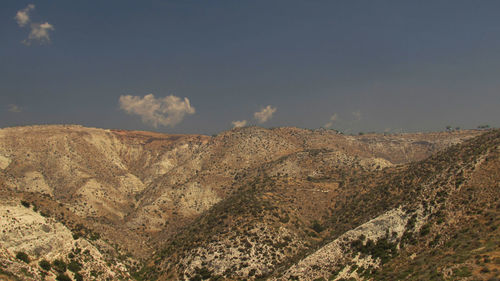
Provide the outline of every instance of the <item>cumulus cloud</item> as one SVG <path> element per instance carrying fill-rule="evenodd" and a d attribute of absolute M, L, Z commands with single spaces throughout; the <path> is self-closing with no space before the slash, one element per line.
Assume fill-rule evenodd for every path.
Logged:
<path fill-rule="evenodd" d="M 27 45 L 31 45 L 32 42 L 46 43 L 50 42 L 50 36 L 49 32 L 55 28 L 52 25 L 47 22 L 43 23 L 32 23 L 30 26 L 31 30 L 28 39 L 24 40 L 23 43 Z"/>
<path fill-rule="evenodd" d="M 272 105 L 268 105 L 260 111 L 254 113 L 254 118 L 260 123 L 264 123 L 271 119 L 273 115 L 276 111 L 277 110 L 276 108 L 271 106 Z"/>
<path fill-rule="evenodd" d="M 50 31 L 53 31 L 54 29 L 53 25 L 47 22 L 41 23 L 36 22 L 32 22 L 29 13 L 35 9 L 35 5 L 29 4 L 27 7 L 17 12 L 15 18 L 19 26 L 22 27 L 29 25 L 30 32 L 27 39 L 23 40 L 22 43 L 28 46 L 32 44 L 33 42 L 37 42 L 41 44 L 50 42 Z"/>
<path fill-rule="evenodd" d="M 22 111 L 20 107 L 14 104 L 9 104 L 8 106 L 8 110 L 9 112 L 18 113 Z"/>
<path fill-rule="evenodd" d="M 17 22 L 20 27 L 23 27 L 30 22 L 30 17 L 29 15 L 30 11 L 34 9 L 35 7 L 35 5 L 33 4 L 29 4 L 27 7 L 17 12 L 15 18 Z"/>
<path fill-rule="evenodd" d="M 143 97 L 139 96 L 125 95 L 120 96 L 119 100 L 120 108 L 129 114 L 140 116 L 143 122 L 151 125 L 155 127 L 162 126 L 168 126 L 172 127 L 180 123 L 186 115 L 195 113 L 195 108 L 191 106 L 188 98 L 180 99 L 182 98 L 172 95 L 161 98 L 155 98 L 153 94 L 148 94 Z"/>
<path fill-rule="evenodd" d="M 247 120 L 242 120 L 240 121 L 232 121 L 233 128 L 237 128 L 246 126 L 247 122 Z"/>
<path fill-rule="evenodd" d="M 335 114 L 334 114 L 330 117 L 329 122 L 324 125 L 325 128 L 331 128 L 336 121 L 338 120 L 338 116 L 336 112 Z"/>
<path fill-rule="evenodd" d="M 360 121 L 362 118 L 362 114 L 359 110 L 357 111 L 352 112 L 352 114 L 356 121 Z"/>

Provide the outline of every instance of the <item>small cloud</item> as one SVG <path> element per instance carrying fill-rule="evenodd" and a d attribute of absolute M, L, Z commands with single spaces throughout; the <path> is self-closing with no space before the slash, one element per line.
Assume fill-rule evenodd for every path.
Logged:
<path fill-rule="evenodd" d="M 143 97 L 139 96 L 125 95 L 120 96 L 119 100 L 120 108 L 129 114 L 141 116 L 143 122 L 151 125 L 155 127 L 162 126 L 168 126 L 173 127 L 182 121 L 186 115 L 195 113 L 195 108 L 191 106 L 188 98 L 180 99 L 182 98 L 172 95 L 170 95 L 163 98 L 155 98 L 153 94 L 148 94 Z"/>
<path fill-rule="evenodd" d="M 352 112 L 352 114 L 356 121 L 360 121 L 362 118 L 362 114 L 359 110 L 357 111 Z"/>
<path fill-rule="evenodd" d="M 54 30 L 53 26 L 47 22 L 43 23 L 32 23 L 30 26 L 31 30 L 29 35 L 27 39 L 23 41 L 24 44 L 29 46 L 34 41 L 41 43 L 41 44 L 50 42 L 50 38 L 49 31 Z"/>
<path fill-rule="evenodd" d="M 9 104 L 8 107 L 8 111 L 11 112 L 15 113 L 19 113 L 23 110 L 20 107 L 14 104 Z"/>
<path fill-rule="evenodd" d="M 331 128 L 336 121 L 338 120 L 338 116 L 336 112 L 335 114 L 334 114 L 330 117 L 329 122 L 324 125 L 325 128 Z"/>
<path fill-rule="evenodd" d="M 238 128 L 246 126 L 247 122 L 247 120 L 242 120 L 240 121 L 233 121 L 231 122 L 233 126 L 233 128 Z"/>
<path fill-rule="evenodd" d="M 277 110 L 276 108 L 271 106 L 272 105 L 268 105 L 260 111 L 254 113 L 254 118 L 260 123 L 264 123 L 271 119 L 273 115 L 276 111 Z"/>
<path fill-rule="evenodd" d="M 32 22 L 29 13 L 35 9 L 35 5 L 29 4 L 27 7 L 17 12 L 15 18 L 17 22 L 20 27 L 26 27 L 29 23 L 30 32 L 28 38 L 22 41 L 22 43 L 28 46 L 35 42 L 42 44 L 50 42 L 50 31 L 53 31 L 54 29 L 53 25 L 47 22 L 41 23 L 36 22 Z"/>
<path fill-rule="evenodd" d="M 17 22 L 20 27 L 23 27 L 30 22 L 30 18 L 29 13 L 31 10 L 34 10 L 35 6 L 34 4 L 29 4 L 27 7 L 17 12 L 15 18 Z"/>

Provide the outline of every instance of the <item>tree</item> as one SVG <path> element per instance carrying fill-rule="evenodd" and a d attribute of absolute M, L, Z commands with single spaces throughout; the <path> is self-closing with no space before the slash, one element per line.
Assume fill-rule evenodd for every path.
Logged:
<path fill-rule="evenodd" d="M 59 272 L 62 273 L 66 272 L 67 266 L 65 262 L 59 259 L 55 259 L 52 264 L 54 269 Z"/>
<path fill-rule="evenodd" d="M 56 278 L 57 281 L 72 281 L 72 279 L 70 277 L 63 273 L 60 273 Z"/>
<path fill-rule="evenodd" d="M 319 233 L 323 231 L 324 229 L 324 227 L 316 220 L 314 220 L 312 225 L 311 228 L 317 233 Z"/>
<path fill-rule="evenodd" d="M 48 261 L 44 259 L 39 262 L 39 266 L 46 271 L 48 271 L 51 269 L 51 265 L 49 261 L 48 263 Z"/>
<path fill-rule="evenodd" d="M 68 265 L 68 270 L 69 270 L 76 273 L 77 272 L 81 270 L 81 264 L 74 260 L 72 260 Z"/>
<path fill-rule="evenodd" d="M 18 259 L 26 263 L 29 263 L 30 261 L 29 256 L 24 252 L 17 252 L 16 257 Z"/>

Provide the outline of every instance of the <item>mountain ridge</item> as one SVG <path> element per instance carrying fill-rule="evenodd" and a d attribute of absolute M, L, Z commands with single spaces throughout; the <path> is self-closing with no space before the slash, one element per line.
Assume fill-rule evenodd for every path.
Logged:
<path fill-rule="evenodd" d="M 288 127 L 271 129 L 253 127 L 230 130 L 215 136 L 191 135 L 171 135 L 140 131 L 106 130 L 77 126 L 55 125 L 0 129 L 0 191 L 7 200 L 1 204 L 12 204 L 13 200 L 21 200 L 37 206 L 37 211 L 63 224 L 75 238 L 75 243 L 86 241 L 107 253 L 101 258 L 122 266 L 123 270 L 107 268 L 105 276 L 117 274 L 126 279 L 141 276 L 190 279 L 199 277 L 203 260 L 193 258 L 188 252 L 209 249 L 234 258 L 232 263 L 219 255 L 210 259 L 226 270 L 212 271 L 213 276 L 254 278 L 280 272 L 279 267 L 285 266 L 311 249 L 327 241 L 333 225 L 337 225 L 339 234 L 343 233 L 342 222 L 330 220 L 335 209 L 351 199 L 354 192 L 367 193 L 373 185 L 367 179 L 399 178 L 404 170 L 419 171 L 417 164 L 435 153 L 475 138 L 485 131 L 472 130 L 453 132 L 394 135 L 369 134 L 360 136 L 346 136 L 331 130 L 308 130 Z M 197 239 L 202 225 L 224 233 L 212 232 L 212 244 Z M 87 268 L 82 256 L 83 275 L 92 281 L 92 263 Z M 177 268 L 167 253 L 180 258 L 187 267 Z M 285 249 L 270 260 L 263 257 L 277 248 Z M 184 252 L 171 247 L 173 242 L 187 246 Z M 247 263 L 246 267 L 230 269 L 236 261 L 247 256 L 237 266 Z M 42 258 L 30 249 L 30 256 Z M 260 244 L 259 253 L 250 252 Z M 234 211 L 224 216 L 226 207 Z M 251 245 L 249 253 L 242 245 Z M 221 220 L 222 226 L 212 225 Z M 242 214 L 248 214 L 248 220 Z"/>

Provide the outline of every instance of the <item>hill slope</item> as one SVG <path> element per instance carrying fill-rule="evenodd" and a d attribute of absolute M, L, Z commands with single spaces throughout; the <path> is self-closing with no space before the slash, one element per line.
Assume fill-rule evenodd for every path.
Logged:
<path fill-rule="evenodd" d="M 162 279 L 198 279 L 204 276 L 227 278 L 258 278 L 312 280 L 319 278 L 338 280 L 345 278 L 373 278 L 390 279 L 386 273 L 402 256 L 426 255 L 436 246 L 449 244 L 449 233 L 453 233 L 469 217 L 462 214 L 471 209 L 488 206 L 489 223 L 496 226 L 498 217 L 497 211 L 499 172 L 498 158 L 499 132 L 495 131 L 454 146 L 425 160 L 400 166 L 388 167 L 380 171 L 360 168 L 356 166 L 338 167 L 322 173 L 321 177 L 301 179 L 268 175 L 264 172 L 240 187 L 237 193 L 219 203 L 171 241 L 169 245 L 156 258 L 153 266 L 148 269 L 154 277 L 158 270 Z M 314 159 L 321 163 L 321 155 L 326 153 L 314 153 Z M 445 275 L 446 265 L 433 274 Z M 497 234 L 486 231 L 486 235 L 495 241 Z M 489 175 L 488 180 L 482 178 L 478 175 Z M 402 265 L 398 265 L 392 272 L 397 272 Z M 456 197 L 470 198 L 460 200 Z"/>
<path fill-rule="evenodd" d="M 409 263 L 402 253 L 401 240 L 420 230 L 437 212 L 441 215 L 451 211 L 452 193 L 448 193 L 459 170 L 464 178 L 455 188 L 465 186 L 474 179 L 481 184 L 485 181 L 480 174 L 489 169 L 498 175 L 498 163 L 490 161 L 498 135 L 496 131 L 478 137 L 479 131 L 393 135 L 345 136 L 329 130 L 306 130 L 294 128 L 265 129 L 254 127 L 231 130 L 214 137 L 195 135 L 168 135 L 146 132 L 106 130 L 73 126 L 54 125 L 0 129 L 0 190 L 6 231 L 0 240 L 5 253 L 0 258 L 0 269 L 19 278 L 36 278 L 40 271 L 37 261 L 59 259 L 80 264 L 79 274 L 87 280 L 102 280 L 103 276 L 127 279 L 138 277 L 169 279 L 196 279 L 205 276 L 232 278 L 309 278 L 330 277 L 315 260 L 329 249 L 348 244 L 346 238 L 356 241 L 369 225 L 391 224 L 391 237 L 384 238 L 386 227 L 364 235 L 373 241 L 383 241 L 396 246 L 398 255 L 382 264 L 375 259 L 354 257 L 352 248 L 364 251 L 364 240 L 341 251 L 342 255 L 329 261 L 328 268 L 347 271 L 352 265 L 341 267 L 346 261 L 360 260 L 359 265 L 371 265 L 374 276 L 402 268 Z M 21 250 L 34 260 L 27 264 L 13 257 Z M 445 198 L 438 208 L 431 203 L 438 196 Z M 96 255 L 95 261 L 85 257 L 85 250 Z M 63 245 L 71 242 L 71 246 L 47 248 L 46 244 Z M 427 249 L 411 239 L 411 247 Z M 401 225 L 413 220 L 415 225 L 411 229 Z M 474 195 L 485 200 L 482 191 Z M 51 268 L 47 276 L 58 274 Z M 360 275 L 341 273 L 344 277 Z M 31 241 L 27 247 L 22 240 Z M 21 206 L 21 200 L 30 207 Z"/>

